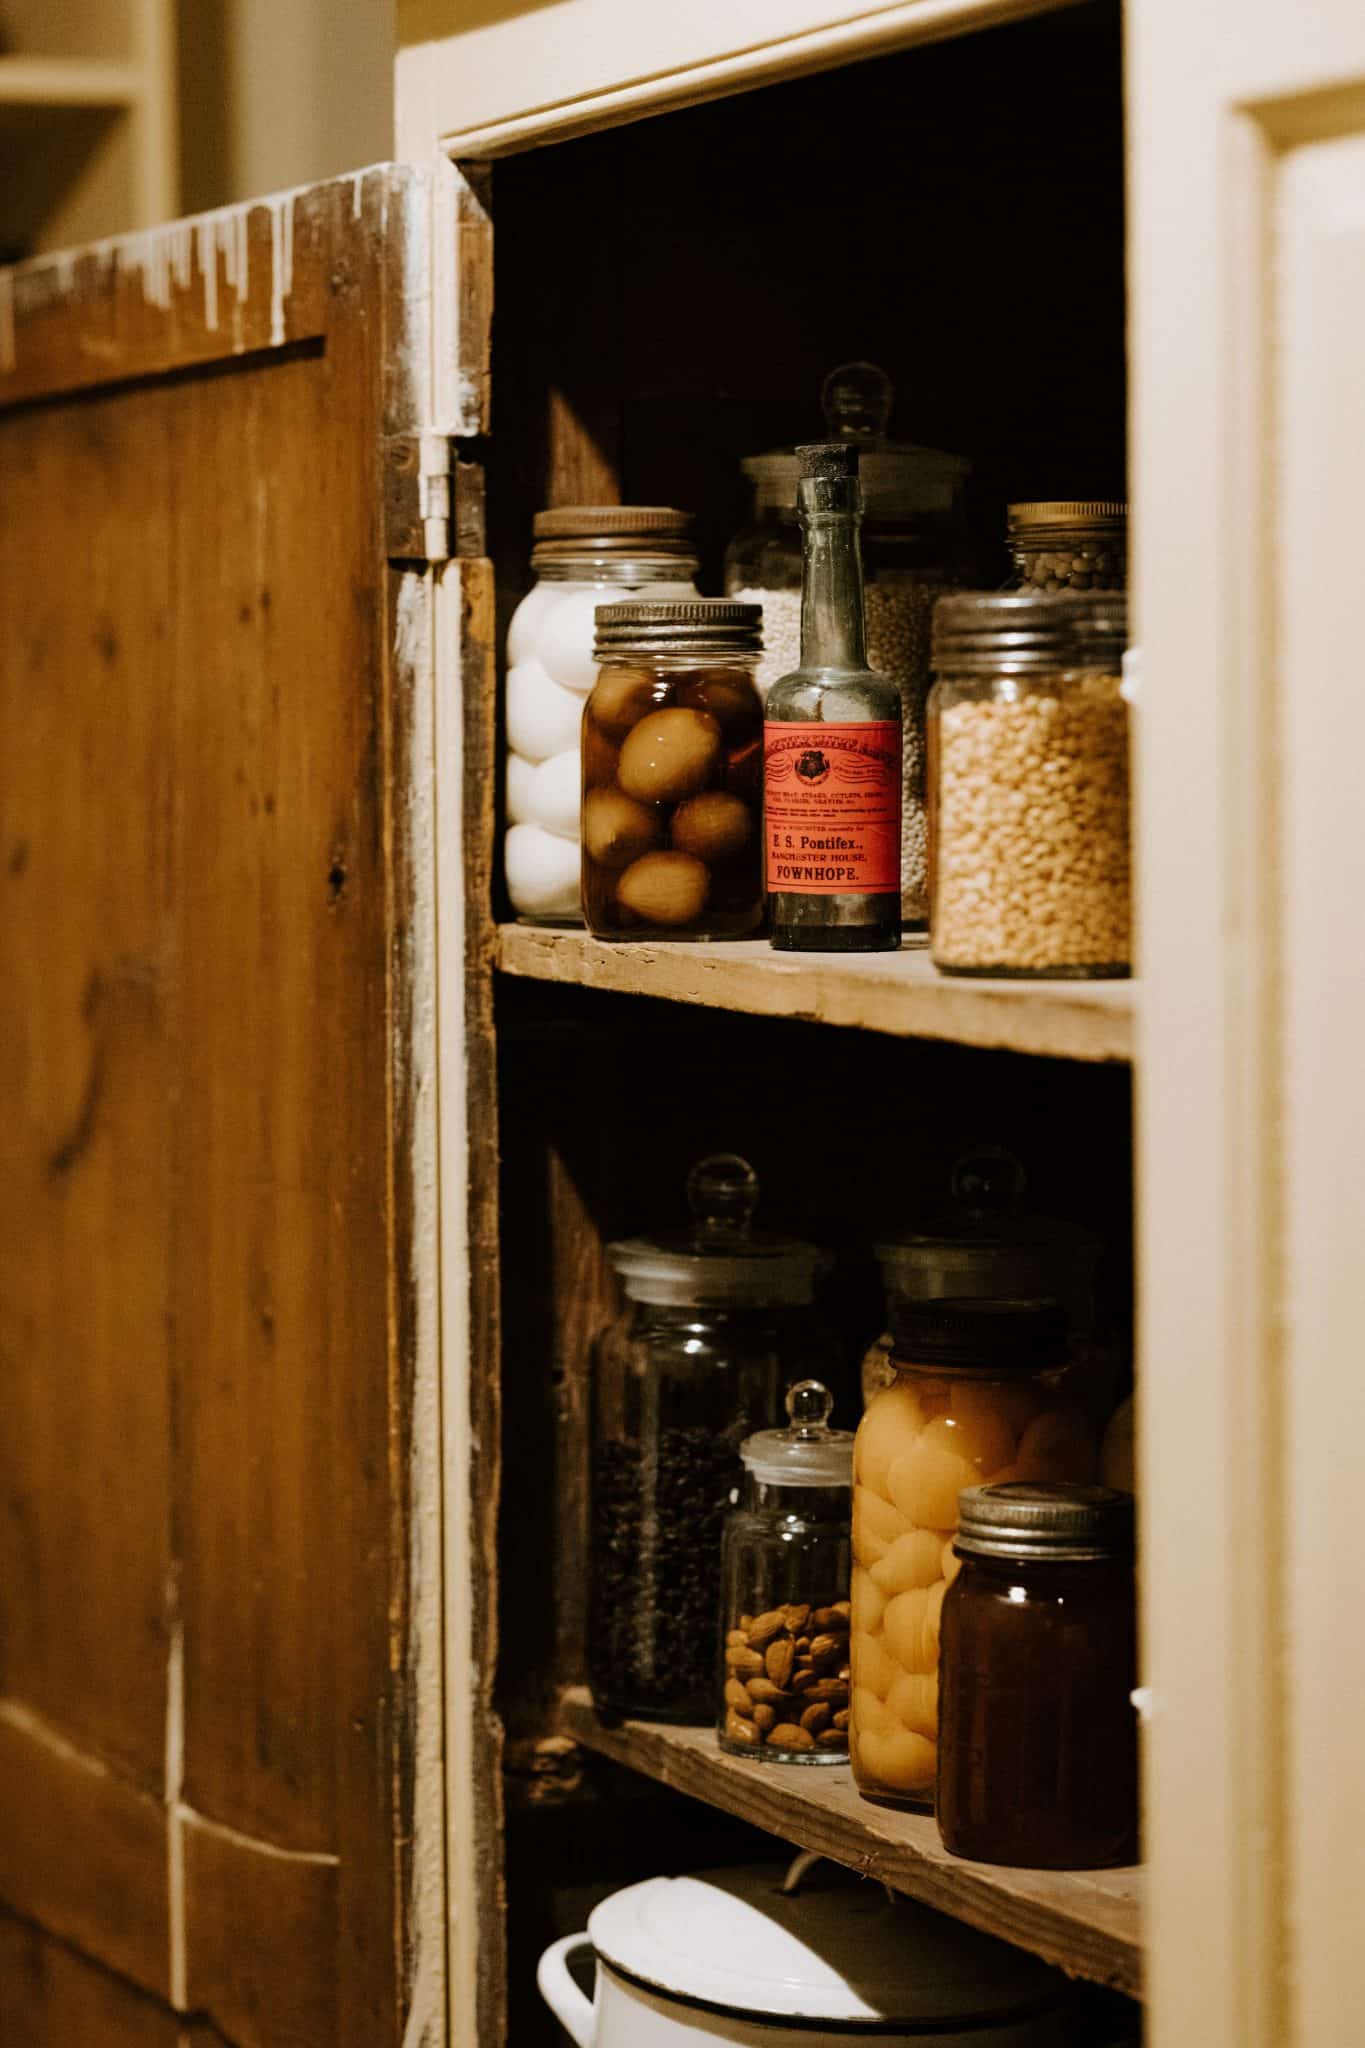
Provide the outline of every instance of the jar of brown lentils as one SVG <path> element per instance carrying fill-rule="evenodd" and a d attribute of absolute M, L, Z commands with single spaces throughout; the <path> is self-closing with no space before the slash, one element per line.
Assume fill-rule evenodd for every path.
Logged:
<path fill-rule="evenodd" d="M 1127 505 L 1122 501 L 1037 501 L 1012 504 L 1007 508 L 1007 538 L 1017 586 L 1047 595 L 1067 589 L 1109 591 L 1127 588 Z"/>
<path fill-rule="evenodd" d="M 582 896 L 585 921 L 594 936 L 618 940 L 739 938 L 757 931 L 763 916 L 761 812 L 763 711 L 754 676 L 761 651 L 761 606 L 737 601 L 698 599 L 608 604 L 596 608 L 597 680 L 584 709 L 582 736 Z"/>

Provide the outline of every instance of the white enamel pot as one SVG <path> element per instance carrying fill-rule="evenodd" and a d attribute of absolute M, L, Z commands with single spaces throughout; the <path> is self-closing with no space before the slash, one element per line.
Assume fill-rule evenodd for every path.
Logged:
<path fill-rule="evenodd" d="M 863 1881 L 832 1871 L 815 1884 L 785 1890 L 782 1865 L 647 1880 L 614 1895 L 593 1910 L 587 1931 L 555 1942 L 540 1959 L 537 1985 L 578 2048 L 695 2048 L 725 2042 L 739 2048 L 813 2048 L 855 2040 L 888 2048 L 1063 2048 L 1067 1994 L 1063 1981 L 1034 1958 Z M 596 1958 L 595 1997 L 586 1996 L 570 1969 L 571 1958 Z"/>

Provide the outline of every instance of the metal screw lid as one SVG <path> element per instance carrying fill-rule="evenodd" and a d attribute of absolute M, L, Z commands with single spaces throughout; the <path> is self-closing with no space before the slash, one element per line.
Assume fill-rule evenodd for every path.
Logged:
<path fill-rule="evenodd" d="M 1111 523 L 1116 526 L 1126 524 L 1128 509 L 1125 501 L 1027 501 L 1007 506 L 1007 528 L 1011 536 L 1028 528 Z"/>
<path fill-rule="evenodd" d="M 902 1298 L 895 1303 L 893 1314 L 893 1357 L 909 1364 L 935 1365 L 949 1369 L 1008 1372 L 1035 1372 L 1056 1368 L 1065 1362 L 1069 1324 L 1065 1310 L 1054 1299 L 932 1298 L 926 1299 Z"/>
<path fill-rule="evenodd" d="M 672 507 L 606 505 L 558 507 L 538 511 L 533 517 L 533 535 L 536 540 L 652 536 L 682 537 L 690 533 L 695 524 L 694 515 Z"/>
<path fill-rule="evenodd" d="M 1132 1495 L 1115 1489 L 1088 1485 L 1051 1485 L 1018 1481 L 971 1487 L 959 1495 L 959 1521 L 954 1547 L 966 1554 L 1041 1561 L 1074 1561 L 1125 1557 L 1133 1554 L 1135 1535 L 1135 1504 Z"/>
<path fill-rule="evenodd" d="M 597 606 L 595 613 L 596 631 L 595 652 L 600 655 L 625 649 L 758 653 L 762 646 L 762 606 L 754 603 L 719 599 L 625 601 Z"/>
<path fill-rule="evenodd" d="M 1127 640 L 1127 602 L 1125 592 L 1065 591 L 1050 595 L 1027 590 L 953 593 L 940 598 L 934 608 L 932 665 L 939 674 L 995 674 L 1034 673 L 1073 667 L 1103 668 L 1118 674 Z"/>

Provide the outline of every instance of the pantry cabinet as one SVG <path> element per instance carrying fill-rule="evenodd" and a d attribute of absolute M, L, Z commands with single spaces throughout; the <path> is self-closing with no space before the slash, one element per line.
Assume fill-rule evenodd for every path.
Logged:
<path fill-rule="evenodd" d="M 1343 0 L 1298 7 L 939 0 L 875 7 L 797 0 L 653 11 L 610 0 L 469 9 L 405 0 L 395 168 L 0 274 L 4 1200 L 12 1422 L 0 1438 L 0 1809 L 0 2031 L 29 2042 L 551 2043 L 531 1982 L 536 1954 L 613 1885 L 788 1844 L 820 1851 L 1145 2005 L 1147 2048 L 1353 2048 L 1365 1991 L 1353 1919 L 1365 1810 L 1356 1751 L 1363 1569 L 1352 1529 L 1363 1007 L 1351 737 L 1360 721 L 1351 597 L 1365 442 L 1354 342 L 1365 313 L 1365 26 Z M 886 1218 L 927 1204 L 964 1138 L 997 1138 L 1027 1157 L 1041 1207 L 1080 1215 L 1106 1239 L 1109 1328 L 1137 1333 L 1146 1867 L 1095 1874 L 994 1871 L 948 1858 L 929 1818 L 868 1807 L 839 1772 L 763 1772 L 697 1730 L 601 1719 L 584 1687 L 589 1343 L 614 1306 L 607 1242 L 665 1221 L 699 1152 L 738 1149 L 758 1165 L 781 1227 L 856 1254 Z M 1010 497 L 1129 491 L 1134 506 L 1140 978 L 1130 983 L 950 983 L 922 954 L 805 962 L 753 942 L 623 948 L 511 921 L 500 877 L 499 637 L 526 583 L 531 513 L 542 506 L 623 500 L 696 508 L 707 589 L 743 512 L 739 456 L 804 436 L 824 369 L 856 354 L 887 364 L 905 438 L 972 454 L 982 541 Z M 845 1340 L 870 1334 L 856 1289 L 836 1304 Z"/>

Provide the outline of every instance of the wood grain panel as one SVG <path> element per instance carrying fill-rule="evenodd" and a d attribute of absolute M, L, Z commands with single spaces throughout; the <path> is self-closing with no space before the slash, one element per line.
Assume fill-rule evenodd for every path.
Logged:
<path fill-rule="evenodd" d="M 210 2048 L 202 2031 L 186 2032 L 177 2017 L 105 1970 L 100 1969 L 46 1936 L 36 1927 L 0 1911 L 0 2039 L 14 2048 L 33 2048 L 40 2043 L 61 2043 L 66 2048 L 190 2048 Z"/>
<path fill-rule="evenodd" d="M 417 1093 L 410 986 L 431 934 L 412 930 L 415 789 L 414 719 L 431 716 L 430 663 L 394 662 L 397 574 L 386 561 L 381 472 L 386 439 L 421 420 L 429 337 L 419 296 L 430 196 L 422 178 L 383 170 L 155 239 L 22 271 L 7 283 L 0 387 L 0 566 L 3 621 L 0 979 L 0 1227 L 24 1255 L 0 1289 L 0 1346 L 15 1405 L 0 1445 L 0 1696 L 52 1734 L 29 1806 L 0 1802 L 34 1830 L 77 1791 L 94 1810 L 84 1829 L 49 1826 L 40 1855 L 0 1850 L 0 1895 L 191 2013 L 204 2009 L 231 2042 L 378 2048 L 402 2038 L 417 1935 L 442 1943 L 442 1869 L 426 1855 L 418 1930 L 413 1763 L 419 1714 L 439 1717 L 439 1699 L 413 1695 L 410 1415 L 418 1372 L 435 1377 L 433 1324 L 417 1314 L 415 1146 L 435 1104 Z M 70 2048 L 71 2036 L 34 2034 L 32 2048 Z"/>
<path fill-rule="evenodd" d="M 168 1847 L 164 1810 L 159 1802 L 70 1744 L 48 1724 L 18 1707 L 0 1704 L 0 1900 L 149 1992 L 170 1996 Z"/>

